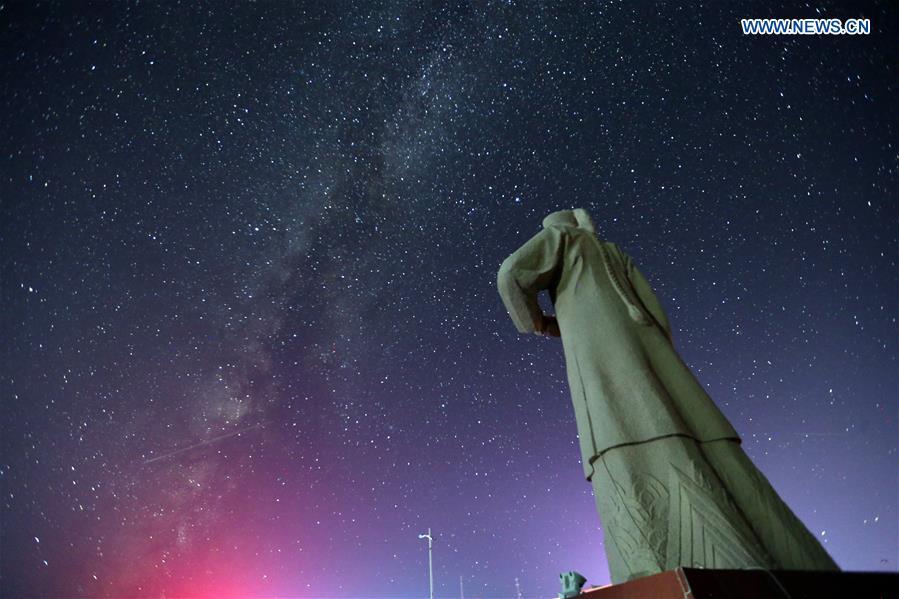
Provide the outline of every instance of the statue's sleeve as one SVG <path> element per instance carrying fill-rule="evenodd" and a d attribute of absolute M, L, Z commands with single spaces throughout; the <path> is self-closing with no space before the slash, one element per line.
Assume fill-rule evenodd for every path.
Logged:
<path fill-rule="evenodd" d="M 622 252 L 625 262 L 625 268 L 627 276 L 640 301 L 663 330 L 669 340 L 672 338 L 670 324 L 661 304 L 648 281 L 636 266 L 631 257 Z"/>
<path fill-rule="evenodd" d="M 497 275 L 498 290 L 504 304 L 518 331 L 523 334 L 540 330 L 543 314 L 536 296 L 541 290 L 548 289 L 561 271 L 564 251 L 563 240 L 564 233 L 559 227 L 547 227 L 529 240 L 502 263 Z"/>

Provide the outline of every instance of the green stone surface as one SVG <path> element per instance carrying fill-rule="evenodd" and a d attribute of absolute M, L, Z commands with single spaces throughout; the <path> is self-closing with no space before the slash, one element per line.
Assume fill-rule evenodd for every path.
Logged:
<path fill-rule="evenodd" d="M 651 286 L 632 259 L 614 243 L 599 239 L 588 213 L 581 209 L 554 212 L 545 218 L 542 229 L 503 262 L 496 277 L 500 296 L 518 332 L 561 337 L 571 397 L 577 424 L 584 475 L 592 483 L 603 526 L 613 583 L 677 567 L 834 569 L 838 567 L 741 450 L 739 436 L 680 357 L 673 344 L 669 320 Z M 549 291 L 556 316 L 544 315 L 536 297 L 543 290 Z"/>

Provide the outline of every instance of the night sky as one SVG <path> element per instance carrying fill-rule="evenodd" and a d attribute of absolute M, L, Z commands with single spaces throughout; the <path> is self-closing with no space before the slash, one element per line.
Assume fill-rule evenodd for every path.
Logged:
<path fill-rule="evenodd" d="M 434 588 L 438 597 L 516 597 L 550 597 L 559 591 L 558 573 L 578 569 L 593 586 L 610 581 L 590 484 L 584 480 L 559 339 L 518 335 L 496 292 L 496 273 L 502 260 L 538 231 L 543 216 L 560 208 L 588 208 L 602 238 L 619 243 L 649 278 L 670 315 L 677 350 L 740 433 L 748 454 L 844 570 L 896 570 L 899 557 L 897 454 L 897 320 L 897 14 L 888 4 L 808 2 L 791 8 L 718 2 L 695 8 L 646 2 L 301 3 L 0 3 L 2 90 L 0 201 L 2 221 L 2 438 L 0 446 L 2 596 L 12 597 L 426 597 L 428 590 L 427 528 L 434 530 Z M 741 17 L 867 17 L 873 21 L 869 36 L 744 36 Z"/>

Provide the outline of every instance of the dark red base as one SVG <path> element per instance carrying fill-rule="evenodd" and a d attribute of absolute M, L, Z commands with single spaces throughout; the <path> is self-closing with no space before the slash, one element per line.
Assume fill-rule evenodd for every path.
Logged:
<path fill-rule="evenodd" d="M 584 590 L 577 599 L 830 599 L 899 599 L 899 574 L 893 573 L 739 570 L 721 570 L 686 568 L 680 568 L 616 585 Z"/>

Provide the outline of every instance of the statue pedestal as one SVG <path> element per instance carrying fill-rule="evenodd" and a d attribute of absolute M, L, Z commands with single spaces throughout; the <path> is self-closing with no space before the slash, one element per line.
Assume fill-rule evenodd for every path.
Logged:
<path fill-rule="evenodd" d="M 679 568 L 620 584 L 584 590 L 576 599 L 801 599 L 843 598 L 848 599 L 878 599 L 899 598 L 899 574 L 875 572 L 827 572 L 776 570 L 724 570 Z"/>

